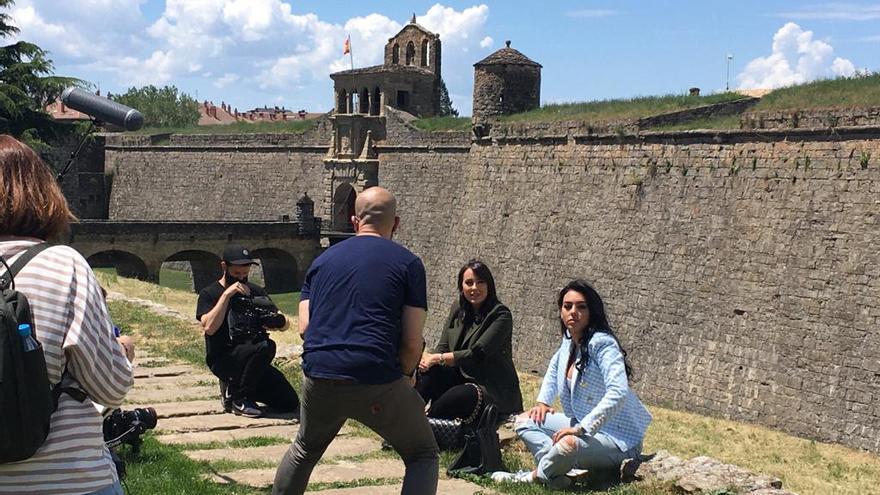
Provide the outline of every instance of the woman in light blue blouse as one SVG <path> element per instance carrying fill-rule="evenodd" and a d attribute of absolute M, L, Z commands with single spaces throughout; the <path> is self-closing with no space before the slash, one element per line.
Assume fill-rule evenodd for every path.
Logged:
<path fill-rule="evenodd" d="M 598 293 L 584 280 L 573 280 L 559 292 L 558 301 L 561 323 L 562 343 L 550 362 L 535 407 L 517 417 L 515 431 L 536 458 L 536 470 L 516 473 L 496 472 L 491 477 L 497 481 L 524 482 L 541 482 L 555 488 L 564 488 L 572 482 L 568 475 L 578 474 L 580 469 L 594 474 L 616 472 L 624 459 L 636 457 L 640 454 L 645 433 L 652 416 L 627 384 L 632 371 L 626 360 L 626 354 L 613 333 L 607 320 L 604 305 Z M 551 406 L 558 397 L 563 410 L 559 413 Z"/>

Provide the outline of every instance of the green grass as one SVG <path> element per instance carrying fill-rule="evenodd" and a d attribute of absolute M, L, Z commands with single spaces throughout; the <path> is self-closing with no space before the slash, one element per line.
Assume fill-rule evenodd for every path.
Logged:
<path fill-rule="evenodd" d="M 613 99 L 578 103 L 548 104 L 539 109 L 503 117 L 502 121 L 515 122 L 545 122 L 575 120 L 580 121 L 602 122 L 616 120 L 630 120 L 707 105 L 732 101 L 744 98 L 740 94 L 728 92 L 704 96 L 672 95 L 639 97 L 628 99 Z"/>
<path fill-rule="evenodd" d="M 239 439 L 235 439 L 228 441 L 219 441 L 196 443 L 192 443 L 178 444 L 181 450 L 210 450 L 230 448 L 240 448 L 259 447 L 284 444 L 289 444 L 291 439 L 278 436 L 271 436 L 267 437 L 251 437 Z"/>
<path fill-rule="evenodd" d="M 134 454 L 126 447 L 119 450 L 126 465 L 127 475 L 124 480 L 127 493 L 138 494 L 212 495 L 253 495 L 270 493 L 265 489 L 257 489 L 237 484 L 221 485 L 202 479 L 203 475 L 209 472 L 206 464 L 194 461 L 183 455 L 180 447 L 161 444 L 152 435 L 146 434 L 140 453 Z"/>
<path fill-rule="evenodd" d="M 188 291 L 193 291 L 193 285 L 191 273 L 185 271 L 162 268 L 160 270 L 160 281 L 159 285 L 177 290 Z"/>
<path fill-rule="evenodd" d="M 266 133 L 302 133 L 315 127 L 315 119 L 299 120 L 268 122 L 259 122 L 253 123 L 240 121 L 223 125 L 209 125 L 201 126 L 195 125 L 186 127 L 170 128 L 144 128 L 127 134 L 149 135 L 156 134 L 243 134 Z"/>
<path fill-rule="evenodd" d="M 866 76 L 862 75 L 848 78 L 825 79 L 799 85 L 778 89 L 767 94 L 749 111 L 764 111 L 804 109 L 834 107 L 875 107 L 880 106 L 880 73 Z"/>
<path fill-rule="evenodd" d="M 446 116 L 440 117 L 421 118 L 413 121 L 412 124 L 418 128 L 427 131 L 468 131 L 471 129 L 472 121 L 470 117 L 457 117 Z"/>

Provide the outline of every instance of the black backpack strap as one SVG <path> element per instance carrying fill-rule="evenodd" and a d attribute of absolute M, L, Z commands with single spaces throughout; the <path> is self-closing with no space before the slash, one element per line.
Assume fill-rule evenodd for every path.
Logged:
<path fill-rule="evenodd" d="M 0 278 L 0 290 L 5 290 L 10 287 L 14 289 L 14 278 L 26 264 L 44 250 L 50 247 L 50 245 L 44 241 L 29 248 L 17 258 L 15 262 L 10 266 L 6 264 L 5 259 L 2 263 L 8 270 Z"/>
<path fill-rule="evenodd" d="M 51 388 L 55 404 L 57 404 L 62 393 L 65 393 L 79 402 L 83 402 L 87 397 L 87 393 L 81 389 L 62 386 L 64 380 L 68 373 L 67 369 L 65 369 L 59 382 Z"/>

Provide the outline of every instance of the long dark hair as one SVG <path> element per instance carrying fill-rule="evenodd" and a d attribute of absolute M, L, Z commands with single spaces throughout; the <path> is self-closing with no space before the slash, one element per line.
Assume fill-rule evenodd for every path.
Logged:
<path fill-rule="evenodd" d="M 471 324 L 477 319 L 482 319 L 499 301 L 497 296 L 494 278 L 488 266 L 482 261 L 475 259 L 471 259 L 459 270 L 457 280 L 457 288 L 459 295 L 459 307 L 456 317 L 464 326 Z M 478 313 L 474 311 L 473 307 L 465 297 L 462 288 L 464 273 L 470 268 L 477 278 L 487 283 L 487 298 L 480 307 Z"/>
<path fill-rule="evenodd" d="M 569 367 L 576 356 L 576 349 L 580 348 L 581 358 L 577 361 L 576 366 L 579 372 L 583 372 L 588 364 L 589 356 L 587 345 L 595 333 L 599 332 L 608 334 L 614 339 L 620 349 L 623 356 L 626 375 L 629 380 L 632 376 L 633 370 L 627 359 L 627 353 L 623 348 L 610 326 L 602 299 L 596 290 L 587 282 L 581 279 L 575 279 L 566 284 L 560 291 L 558 297 L 558 307 L 561 311 L 565 295 L 572 290 L 582 294 L 586 300 L 589 316 L 588 324 L 579 342 L 572 341 L 568 363 Z M 572 337 L 564 322 L 560 319 L 562 337 Z"/>

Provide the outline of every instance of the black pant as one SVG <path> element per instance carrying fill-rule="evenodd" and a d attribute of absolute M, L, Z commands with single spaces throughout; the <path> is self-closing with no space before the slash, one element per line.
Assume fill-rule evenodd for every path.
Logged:
<path fill-rule="evenodd" d="M 426 402 L 432 402 L 428 411 L 428 416 L 437 418 L 450 419 L 466 419 L 480 413 L 474 409 L 482 408 L 480 395 L 484 395 L 482 403 L 485 403 L 485 394 L 477 390 L 477 385 L 467 381 L 455 367 L 433 366 L 425 373 L 419 375 L 416 388 L 419 393 Z"/>
<path fill-rule="evenodd" d="M 210 367 L 212 372 L 227 384 L 229 393 L 233 400 L 249 400 L 261 402 L 280 412 L 290 412 L 299 408 L 299 399 L 294 389 L 280 371 L 271 365 L 276 351 L 276 345 L 271 339 L 255 340 L 237 344 L 228 354 L 215 358 Z"/>

